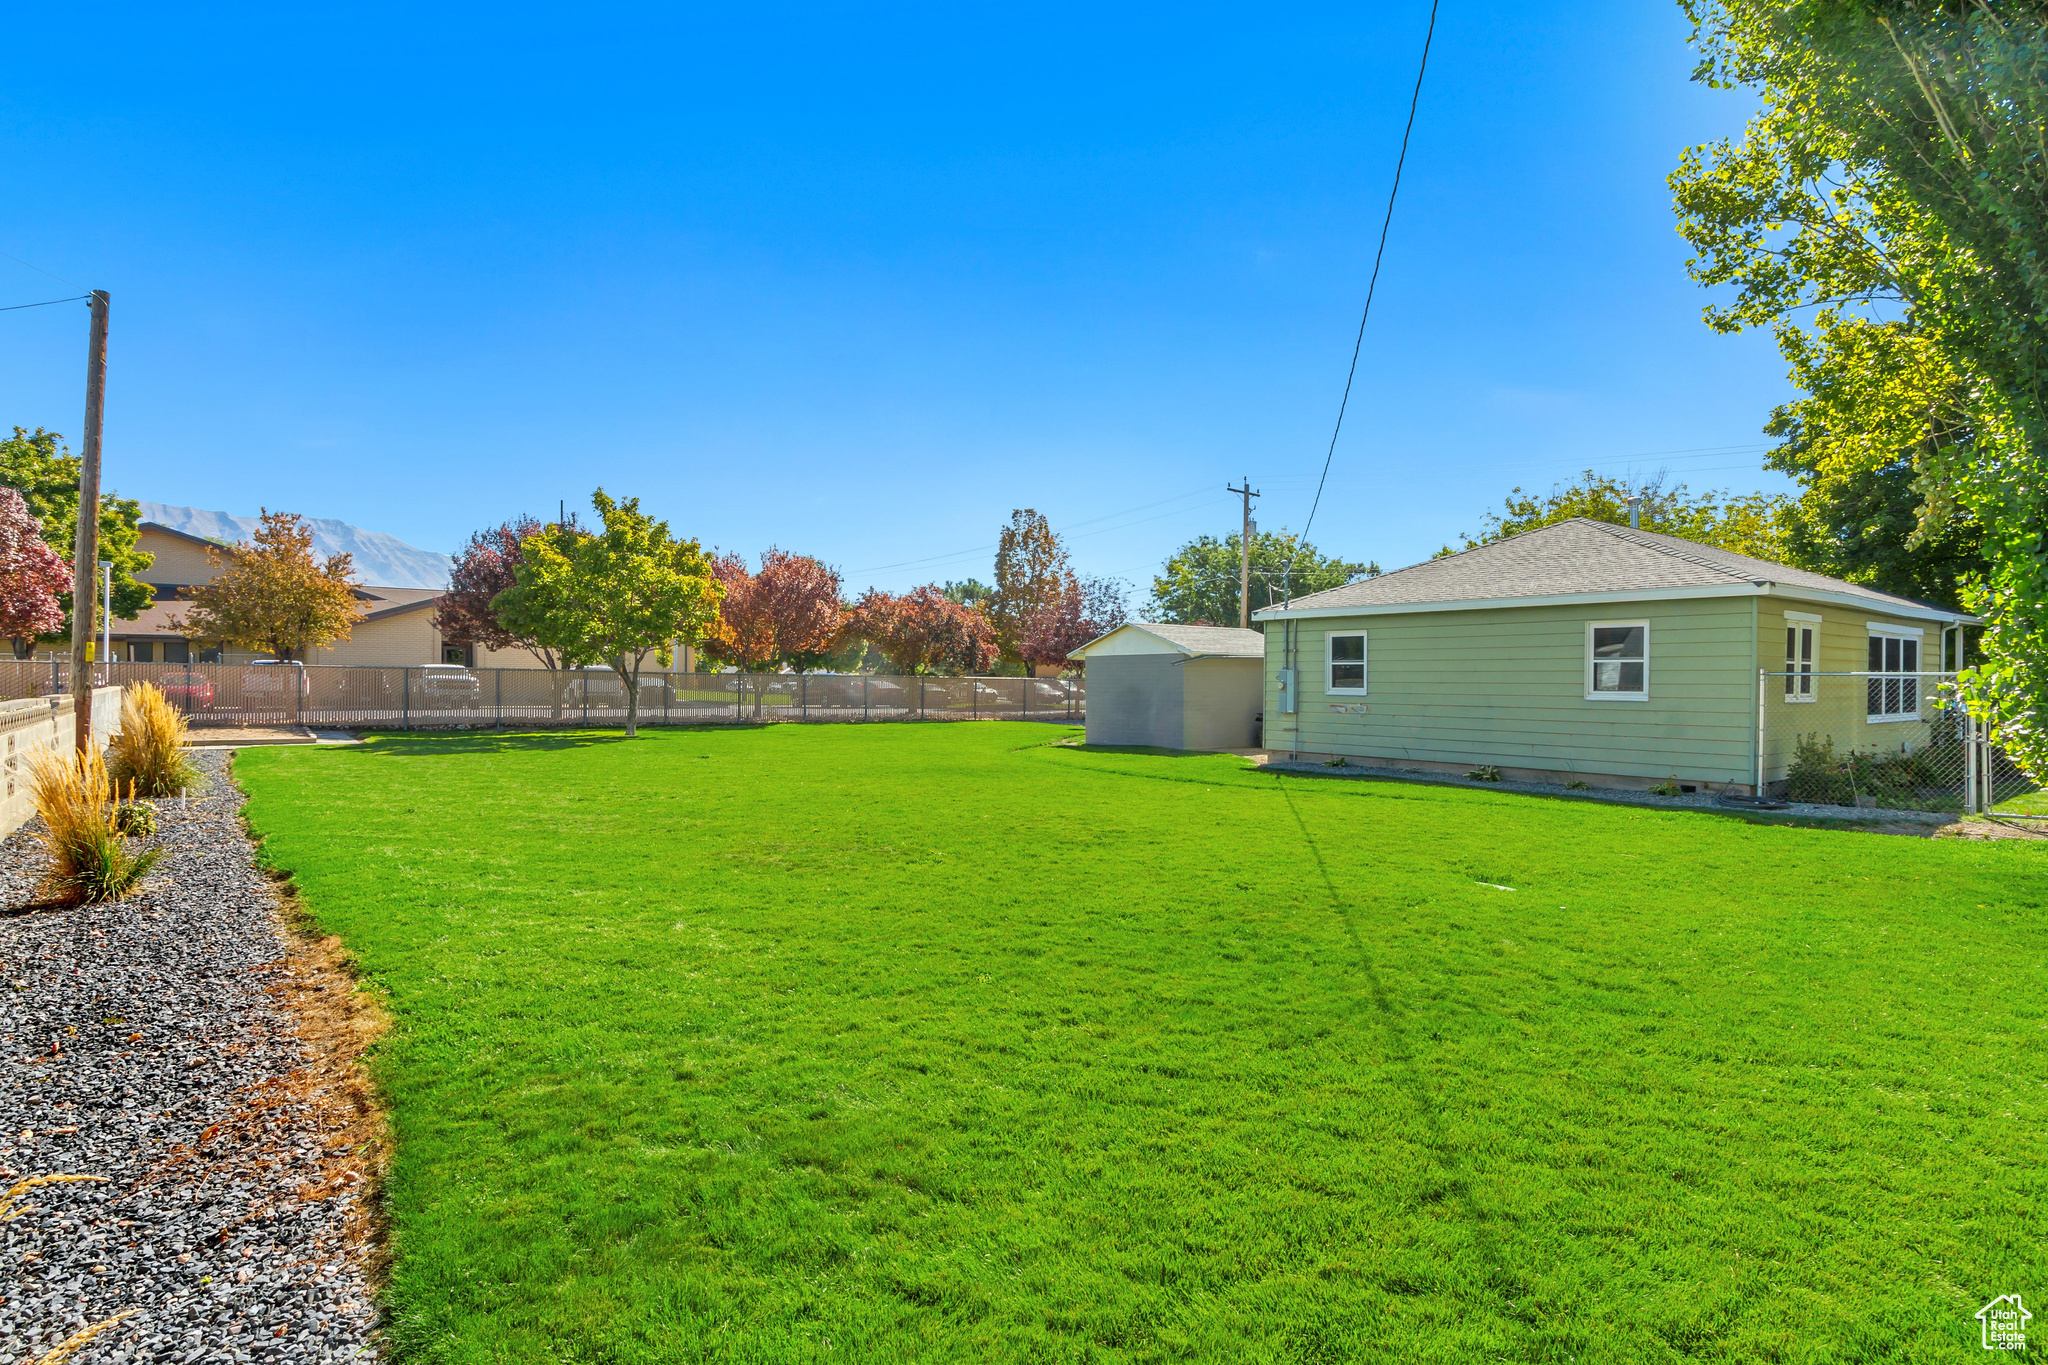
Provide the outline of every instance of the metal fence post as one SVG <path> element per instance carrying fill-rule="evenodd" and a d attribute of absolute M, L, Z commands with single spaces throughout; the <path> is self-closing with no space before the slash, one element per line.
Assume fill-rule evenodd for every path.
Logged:
<path fill-rule="evenodd" d="M 979 680 L 971 675 L 968 680 L 970 684 L 970 696 L 971 718 L 978 720 L 978 698 L 980 687 Z"/>
<path fill-rule="evenodd" d="M 808 714 L 807 694 L 808 690 L 808 674 L 800 674 L 800 718 L 807 720 Z"/>
<path fill-rule="evenodd" d="M 863 720 L 868 719 L 870 703 L 869 696 L 869 680 L 867 675 L 862 675 L 863 706 Z"/>
<path fill-rule="evenodd" d="M 671 701 L 674 691 L 673 673 L 665 671 L 662 675 L 663 685 L 663 720 L 666 724 L 670 718 L 670 709 Z"/>
<path fill-rule="evenodd" d="M 1757 693 L 1757 716 L 1755 754 L 1755 785 L 1752 794 L 1759 799 L 1765 795 L 1765 752 L 1767 705 L 1767 670 L 1759 669 Z"/>
<path fill-rule="evenodd" d="M 587 728 L 589 724 L 589 672 L 587 667 L 580 670 L 582 688 L 582 724 Z"/>
<path fill-rule="evenodd" d="M 1965 708 L 1963 719 L 1963 739 L 1965 756 L 1964 771 L 1964 792 L 1963 814 L 1968 815 L 1978 814 L 1978 774 L 1977 729 L 1974 716 Z"/>
<path fill-rule="evenodd" d="M 1028 720 L 1029 714 L 1029 701 L 1032 679 L 1027 678 L 1022 687 L 1022 717 Z"/>
<path fill-rule="evenodd" d="M 502 685 L 504 669 L 500 668 L 494 670 L 495 713 L 494 722 L 494 728 L 502 728 L 503 720 Z"/>
<path fill-rule="evenodd" d="M 409 721 L 410 667 L 402 667 L 402 729 L 410 729 Z"/>
<path fill-rule="evenodd" d="M 920 720 L 928 719 L 925 698 L 925 678 L 920 674 L 918 678 L 919 690 L 918 694 L 919 702 L 919 716 Z"/>

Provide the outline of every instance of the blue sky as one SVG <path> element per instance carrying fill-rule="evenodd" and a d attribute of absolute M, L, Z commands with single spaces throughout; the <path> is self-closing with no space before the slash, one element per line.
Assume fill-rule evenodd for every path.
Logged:
<path fill-rule="evenodd" d="M 1181 540 L 1237 524 L 1224 482 L 1251 475 L 1263 527 L 1302 526 L 1335 415 L 1427 14 L 1426 0 L 1318 8 L 893 7 L 680 12 L 361 9 L 323 16 L 48 6 L 12 15 L 0 134 L 13 201 L 0 251 L 113 296 L 107 480 L 124 494 L 245 514 L 280 506 L 451 551 L 473 528 L 606 490 L 640 498 L 681 532 L 749 554 L 776 543 L 838 564 L 853 591 L 988 573 L 995 531 L 1013 507 L 1034 506 L 1066 528 L 1078 567 L 1138 585 Z M 1767 337 L 1719 337 L 1703 326 L 1663 181 L 1684 146 L 1737 128 L 1741 98 L 1692 85 L 1683 16 L 1668 4 L 1446 2 L 1354 398 L 1313 536 L 1326 550 L 1397 567 L 1474 528 L 1512 485 L 1544 486 L 1585 466 L 1741 489 L 1786 487 L 1758 469 L 1759 427 L 1788 388 Z M 0 314 L 0 422 L 78 431 L 85 312 L 78 305 Z M 31 268 L 0 258 L 0 304 L 71 292 Z"/>

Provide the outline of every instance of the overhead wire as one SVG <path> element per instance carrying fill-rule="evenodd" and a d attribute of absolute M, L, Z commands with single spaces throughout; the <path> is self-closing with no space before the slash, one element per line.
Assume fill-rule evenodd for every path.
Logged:
<path fill-rule="evenodd" d="M 1315 518 L 1347 410 L 1366 327 L 1380 274 L 1429 58 L 1440 0 L 1432 0 L 1429 21 L 1385 214 L 1339 410 L 1312 508 L 1301 534 L 1305 542 Z"/>
<path fill-rule="evenodd" d="M 46 276 L 73 287 L 86 288 L 77 282 L 55 274 L 20 258 L 4 252 L 0 252 L 0 256 Z"/>
<path fill-rule="evenodd" d="M 87 294 L 62 299 L 37 302 L 18 305 L 0 306 L 0 311 L 13 311 L 83 300 L 89 300 L 92 296 Z"/>

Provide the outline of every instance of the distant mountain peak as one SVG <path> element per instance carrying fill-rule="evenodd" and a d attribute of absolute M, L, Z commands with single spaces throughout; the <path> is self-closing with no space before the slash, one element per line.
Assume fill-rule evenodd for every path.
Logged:
<path fill-rule="evenodd" d="M 416 548 L 385 533 L 365 530 L 336 520 L 310 517 L 305 519 L 313 532 L 315 550 L 322 555 L 351 554 L 357 581 L 363 586 L 444 589 L 448 586 L 452 562 L 449 556 Z M 258 518 L 236 516 L 222 512 L 141 501 L 141 518 L 189 534 L 230 544 L 251 539 L 261 523 Z"/>

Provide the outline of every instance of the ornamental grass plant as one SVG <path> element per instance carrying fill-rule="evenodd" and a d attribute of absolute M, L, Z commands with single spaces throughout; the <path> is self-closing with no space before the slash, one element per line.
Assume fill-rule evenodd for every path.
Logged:
<path fill-rule="evenodd" d="M 124 690 L 120 729 L 108 745 L 108 765 L 113 779 L 130 783 L 132 797 L 161 797 L 177 795 L 182 790 L 199 785 L 200 776 L 186 748 L 187 720 L 158 687 L 146 681 L 130 685 Z"/>
<path fill-rule="evenodd" d="M 163 856 L 160 849 L 132 850 L 117 824 L 123 795 L 97 745 L 90 745 L 85 753 L 72 755 L 39 748 L 30 756 L 30 783 L 33 802 L 45 825 L 39 836 L 51 861 L 40 888 L 50 901 L 67 904 L 93 903 L 119 899 L 130 893 Z"/>

